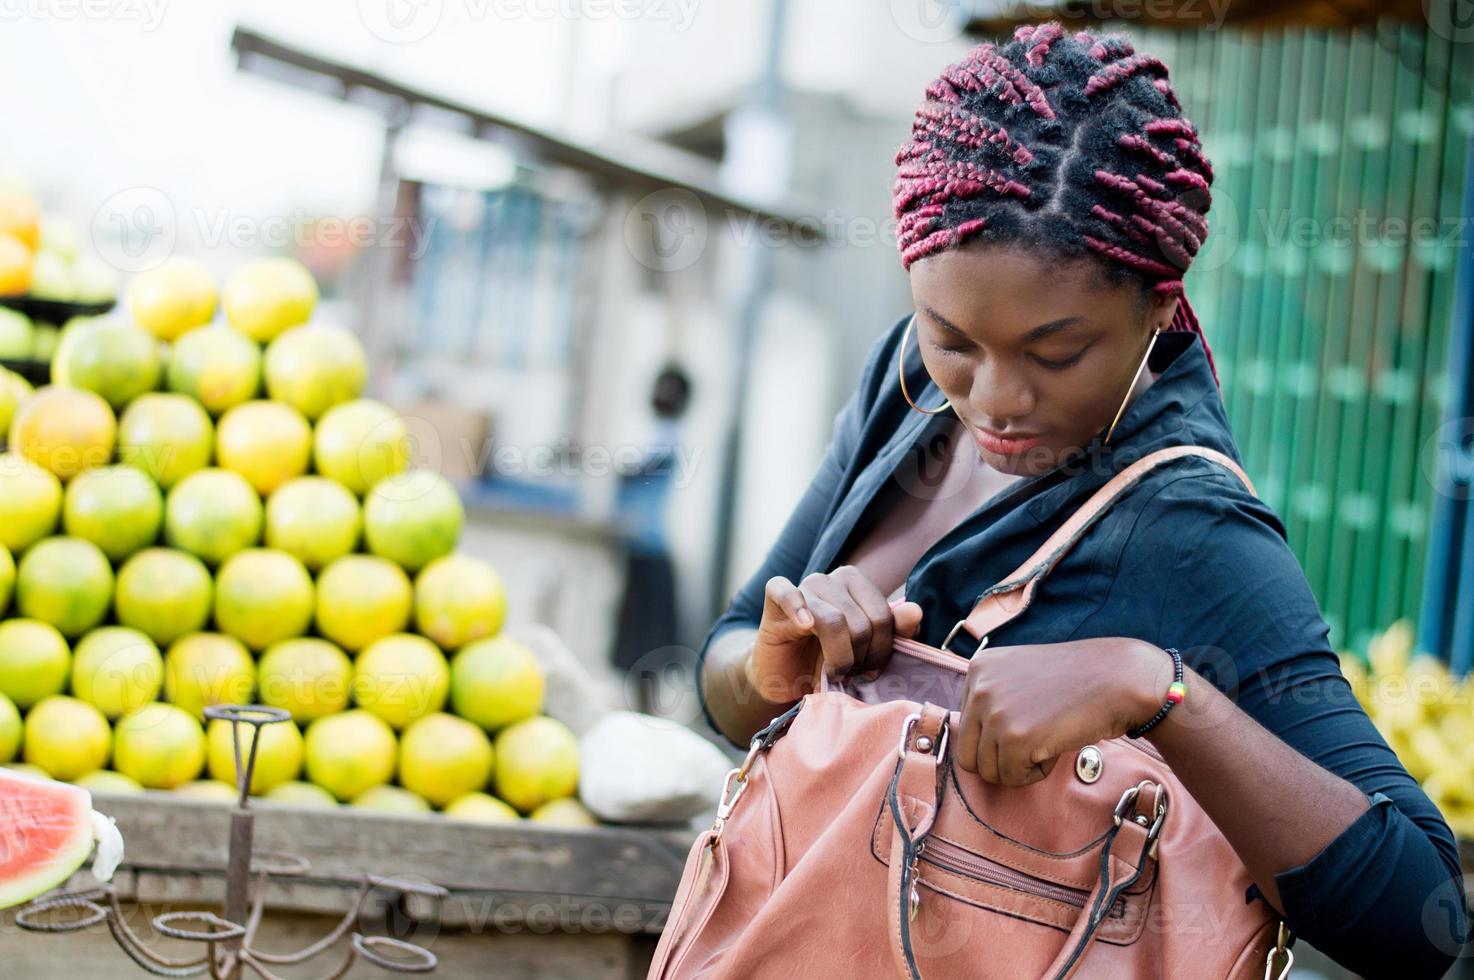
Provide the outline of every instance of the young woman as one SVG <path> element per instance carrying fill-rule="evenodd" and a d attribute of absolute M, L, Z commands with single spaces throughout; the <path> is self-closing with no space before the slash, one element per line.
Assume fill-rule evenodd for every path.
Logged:
<path fill-rule="evenodd" d="M 707 721 L 737 746 L 804 694 L 820 661 L 832 677 L 879 667 L 897 634 L 938 646 L 984 590 L 1010 572 L 1116 471 L 1153 450 L 1180 444 L 1207 446 L 1239 461 L 1206 339 L 1183 292 L 1182 277 L 1206 237 L 1212 170 L 1157 58 L 1135 52 L 1124 37 L 1072 33 L 1050 23 L 1019 29 L 1009 44 L 979 46 L 930 85 L 897 161 L 894 202 L 902 264 L 908 269 L 914 307 L 875 342 L 813 481 L 763 563 L 713 627 L 701 651 L 698 688 Z M 1357 705 L 1327 642 L 1328 629 L 1276 515 L 1223 466 L 1190 456 L 1159 468 L 1117 503 L 1050 574 L 1028 612 L 991 636 L 987 650 L 971 659 L 960 727 L 951 735 L 955 762 L 988 781 L 1021 786 L 1048 774 L 1058 756 L 1147 722 L 1162 707 L 1173 667 L 1165 646 L 1183 651 L 1188 697 L 1146 734 L 1234 847 L 1255 880 L 1244 900 L 1267 901 L 1299 936 L 1363 976 L 1442 977 L 1468 927 L 1456 843 L 1445 822 Z"/>

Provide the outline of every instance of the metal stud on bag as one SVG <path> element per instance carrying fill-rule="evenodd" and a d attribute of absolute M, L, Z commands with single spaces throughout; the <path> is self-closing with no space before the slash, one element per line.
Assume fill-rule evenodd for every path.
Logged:
<path fill-rule="evenodd" d="M 1098 781 L 1103 773 L 1104 760 L 1100 749 L 1094 745 L 1087 745 L 1080 750 L 1075 761 L 1075 769 L 1077 777 L 1083 782 L 1089 784 Z"/>

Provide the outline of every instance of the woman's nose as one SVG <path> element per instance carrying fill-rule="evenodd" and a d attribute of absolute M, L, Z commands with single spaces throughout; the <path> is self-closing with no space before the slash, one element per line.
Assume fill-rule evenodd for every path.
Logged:
<path fill-rule="evenodd" d="M 974 375 L 969 400 L 983 424 L 1002 430 L 1015 421 L 1027 417 L 1034 410 L 1036 403 L 1035 393 L 1017 368 L 1001 362 L 999 358 L 991 358 L 980 364 Z"/>

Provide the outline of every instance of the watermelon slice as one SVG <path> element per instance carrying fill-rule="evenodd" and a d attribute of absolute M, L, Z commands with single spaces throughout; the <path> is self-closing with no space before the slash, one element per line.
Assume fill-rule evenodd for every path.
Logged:
<path fill-rule="evenodd" d="M 92 810 L 90 793 L 85 788 L 0 768 L 0 909 L 24 903 L 65 882 L 85 861 L 97 842 L 98 852 L 93 864 L 94 875 L 101 881 L 109 880 L 122 857 L 122 839 L 112 819 Z"/>

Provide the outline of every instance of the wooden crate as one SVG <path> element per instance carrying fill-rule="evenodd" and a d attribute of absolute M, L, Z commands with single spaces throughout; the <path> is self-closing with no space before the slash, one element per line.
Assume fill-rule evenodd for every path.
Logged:
<path fill-rule="evenodd" d="M 431 817 L 403 817 L 343 809 L 330 811 L 262 807 L 256 811 L 256 852 L 295 853 L 310 862 L 305 876 L 272 880 L 258 945 L 273 952 L 288 952 L 320 938 L 354 901 L 364 873 L 445 887 L 450 895 L 441 904 L 389 887 L 376 892 L 366 906 L 358 928 L 366 934 L 389 935 L 428 947 L 441 958 L 440 977 L 641 978 L 645 975 L 696 831 L 689 827 L 649 826 L 558 828 L 536 824 L 478 825 Z M 217 906 L 223 899 L 230 807 L 150 793 L 142 796 L 97 796 L 98 807 L 116 818 L 127 845 L 126 861 L 114 879 L 131 926 L 167 955 L 190 956 L 190 945 L 154 935 L 149 923 L 160 911 Z M 147 976 L 118 949 L 104 924 L 64 937 L 19 931 L 12 910 L 0 915 L 3 976 L 69 980 Z M 308 969 L 294 968 L 287 976 L 317 976 L 331 972 L 346 948 L 346 940 Z M 358 964 L 350 977 L 388 976 L 367 963 Z M 93 882 L 85 870 L 70 885 L 79 888 Z"/>

